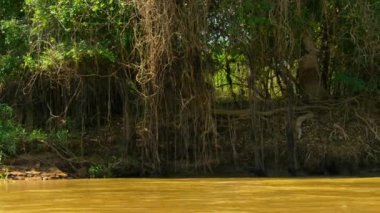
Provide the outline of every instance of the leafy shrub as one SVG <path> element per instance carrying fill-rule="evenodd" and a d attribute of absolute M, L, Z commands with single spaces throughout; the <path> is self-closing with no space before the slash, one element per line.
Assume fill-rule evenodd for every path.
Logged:
<path fill-rule="evenodd" d="M 4 20 L 0 20 L 0 81 L 6 81 L 7 77 L 16 75 L 22 71 L 21 66 L 23 62 L 23 58 L 22 56 L 27 49 L 28 44 L 27 41 L 27 28 L 25 24 L 21 21 L 16 19 Z"/>
<path fill-rule="evenodd" d="M 354 93 L 371 92 L 375 92 L 379 90 L 380 79 L 371 79 L 370 81 L 366 81 L 359 77 L 359 76 L 347 73 L 337 73 L 334 79 L 333 83 L 337 85 L 343 85 L 349 92 Z"/>
<path fill-rule="evenodd" d="M 8 168 L 4 167 L 2 168 L 0 168 L 0 180 L 7 180 L 9 175 L 9 171 Z M 0 159 L 0 166 L 1 164 L 1 158 Z M 1 157 L 1 154 L 0 156 Z"/>
<path fill-rule="evenodd" d="M 24 142 L 40 140 L 47 140 L 47 134 L 40 130 L 34 130 L 29 134 L 20 124 L 15 121 L 13 109 L 9 106 L 4 104 L 0 104 L 0 162 L 5 158 L 9 156 L 17 155 L 19 145 Z"/>
<path fill-rule="evenodd" d="M 36 140 L 46 140 L 47 138 L 47 134 L 44 132 L 40 130 L 33 130 L 30 134 L 27 139 L 31 141 Z"/>
<path fill-rule="evenodd" d="M 69 130 L 65 129 L 61 129 L 49 133 L 49 140 L 53 141 L 60 145 L 67 146 L 69 142 L 69 139 L 70 135 Z"/>
<path fill-rule="evenodd" d="M 2 104 L 0 104 L 0 154 L 3 158 L 9 155 L 15 155 L 17 151 L 17 147 L 18 143 L 19 143 L 26 139 L 27 135 L 25 129 L 20 126 L 16 121 L 15 123 L 13 109 L 10 107 L 6 105 Z"/>
<path fill-rule="evenodd" d="M 102 178 L 111 177 L 112 175 L 111 169 L 110 167 L 103 164 L 97 164 L 90 166 L 90 167 L 88 171 L 91 178 Z"/>

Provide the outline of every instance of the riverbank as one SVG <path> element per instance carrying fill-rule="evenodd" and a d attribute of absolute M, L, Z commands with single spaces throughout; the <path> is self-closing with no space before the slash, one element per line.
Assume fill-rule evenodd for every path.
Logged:
<path fill-rule="evenodd" d="M 56 156 L 54 160 L 50 162 L 46 161 L 40 161 L 49 156 L 50 159 L 54 158 L 52 153 L 43 153 L 45 154 L 27 155 L 23 155 L 15 159 L 12 159 L 13 165 L 0 165 L 0 179 L 13 180 L 23 180 L 30 181 L 68 179 L 76 179 L 91 178 L 87 168 L 81 168 L 75 171 L 68 167 L 62 166 L 66 164 Z M 126 176 L 127 178 L 134 177 L 147 178 L 145 177 L 166 178 L 245 178 L 249 177 L 256 178 L 261 178 L 265 177 L 270 178 L 317 178 L 327 177 L 332 178 L 363 177 L 380 177 L 380 168 L 374 168 L 358 169 L 354 171 L 343 170 L 338 173 L 330 173 L 326 171 L 323 173 L 308 173 L 304 171 L 299 171 L 295 174 L 283 169 L 269 169 L 264 172 L 266 173 L 258 173 L 250 169 L 238 168 L 231 166 L 219 166 L 211 173 L 204 174 L 194 173 L 193 174 L 187 173 L 165 174 L 158 176 L 144 176 L 138 175 Z M 61 164 L 60 168 L 56 167 Z M 53 161 L 56 164 L 52 164 Z"/>
<path fill-rule="evenodd" d="M 56 167 L 49 167 L 39 168 L 37 169 L 24 166 L 2 166 L 2 168 L 0 168 L 0 177 L 1 175 L 4 179 L 17 180 L 47 180 L 66 179 L 70 178 L 69 174 L 66 173 L 62 171 Z"/>
<path fill-rule="evenodd" d="M 61 165 L 63 165 L 63 163 L 58 157 L 51 153 L 45 152 L 47 153 L 31 154 L 24 154 L 8 160 L 6 161 L 7 165 L 0 165 L 0 175 L 3 179 L 20 180 L 45 180 L 64 179 L 76 177 L 72 174 L 71 174 L 63 168 L 57 168 Z"/>
<path fill-rule="evenodd" d="M 106 127 L 89 128 L 86 132 L 79 132 L 74 129 L 65 131 L 64 137 L 60 135 L 59 139 L 23 141 L 17 144 L 17 153 L 3 158 L 0 177 L 12 179 L 35 179 L 94 178 L 114 177 L 118 178 L 131 177 L 292 177 L 315 177 L 326 176 L 341 177 L 356 176 L 363 177 L 380 176 L 380 148 L 379 127 L 380 121 L 379 100 L 364 101 L 363 98 L 349 98 L 336 101 L 329 101 L 305 105 L 301 104 L 294 106 L 293 142 L 294 140 L 295 159 L 290 159 L 291 153 L 287 131 L 287 109 L 282 102 L 270 103 L 261 103 L 256 113 L 260 128 L 251 132 L 250 110 L 225 107 L 222 103 L 213 110 L 214 127 L 218 135 L 217 140 L 183 140 L 176 137 L 183 133 L 176 130 L 171 123 L 159 130 L 162 137 L 157 143 L 156 159 L 147 158 L 148 148 L 137 133 L 126 142 L 123 121 L 116 119 Z M 134 131 L 139 133 L 140 129 L 135 126 Z M 294 170 L 289 169 L 294 166 Z"/>

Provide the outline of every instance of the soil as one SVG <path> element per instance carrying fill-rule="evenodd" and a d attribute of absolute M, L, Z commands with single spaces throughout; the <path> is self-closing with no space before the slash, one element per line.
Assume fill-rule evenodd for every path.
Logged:
<path fill-rule="evenodd" d="M 2 170 L 1 168 L 2 173 L 4 173 L 6 178 L 8 179 L 17 180 L 44 180 L 59 179 L 63 179 L 70 178 L 68 174 L 55 167 L 47 167 L 41 168 L 35 169 L 37 168 L 31 168 L 27 166 L 3 166 Z"/>
<path fill-rule="evenodd" d="M 25 154 L 21 155 L 14 159 L 5 162 L 6 165 L 0 165 L 0 176 L 7 179 L 16 180 L 40 180 L 63 179 L 71 178 L 75 177 L 75 174 L 70 174 L 66 172 L 62 171 L 62 166 L 66 162 L 64 162 L 55 155 L 51 153 L 46 152 L 46 153 L 31 155 L 33 154 Z"/>

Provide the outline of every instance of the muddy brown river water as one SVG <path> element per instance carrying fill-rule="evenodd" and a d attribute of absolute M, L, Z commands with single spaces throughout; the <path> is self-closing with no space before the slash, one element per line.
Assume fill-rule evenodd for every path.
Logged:
<path fill-rule="evenodd" d="M 380 212 L 380 178 L 356 178 L 330 179 L 326 178 L 294 179 L 265 179 L 243 178 L 207 178 L 205 179 L 92 179 L 45 181 L 0 181 L 0 212 L 23 212 L 27 213 L 38 212 L 189 212 Z"/>

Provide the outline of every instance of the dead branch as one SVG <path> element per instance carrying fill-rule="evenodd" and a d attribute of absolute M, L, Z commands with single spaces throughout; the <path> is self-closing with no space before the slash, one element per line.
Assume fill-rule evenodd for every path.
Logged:
<path fill-rule="evenodd" d="M 380 141 L 380 135 L 378 133 L 376 124 L 371 124 L 371 121 L 370 120 L 363 117 L 364 116 L 359 115 L 359 114 L 355 109 L 355 116 L 365 123 L 368 128 L 374 135 L 376 140 Z"/>
<path fill-rule="evenodd" d="M 344 139 L 347 141 L 349 138 L 348 134 L 346 132 L 343 127 L 342 128 L 339 124 L 335 123 L 333 126 L 337 129 L 341 131 L 342 134 Z"/>
<path fill-rule="evenodd" d="M 76 171 L 78 168 L 77 167 L 73 165 L 73 161 L 74 162 L 78 163 L 72 159 L 77 159 L 75 158 L 67 158 L 64 156 L 63 155 L 55 146 L 43 140 L 39 140 L 38 142 L 42 143 L 52 149 L 57 155 L 57 156 L 69 164 L 74 171 Z M 82 161 L 81 163 L 83 163 Z"/>
<path fill-rule="evenodd" d="M 214 109 L 213 111 L 214 115 L 231 116 L 235 116 L 248 119 L 251 112 L 250 109 L 242 109 L 238 110 L 230 109 Z M 283 108 L 279 108 L 267 111 L 256 111 L 257 115 L 266 116 L 271 116 L 275 114 L 287 112 L 287 107 L 281 107 Z M 329 110 L 332 108 L 325 106 L 301 106 L 293 108 L 296 111 L 303 111 L 313 109 L 315 109 Z"/>
<path fill-rule="evenodd" d="M 297 134 L 297 138 L 300 139 L 301 139 L 302 135 L 302 123 L 305 121 L 314 117 L 314 114 L 312 112 L 308 112 L 307 114 L 300 116 L 296 118 L 295 126 L 295 130 Z"/>

